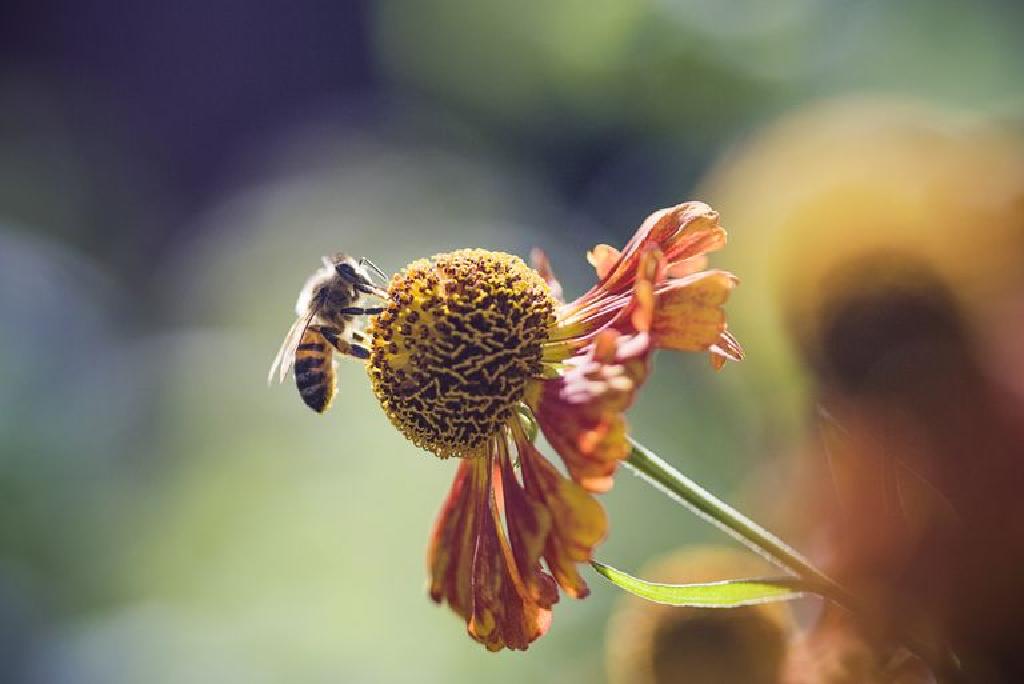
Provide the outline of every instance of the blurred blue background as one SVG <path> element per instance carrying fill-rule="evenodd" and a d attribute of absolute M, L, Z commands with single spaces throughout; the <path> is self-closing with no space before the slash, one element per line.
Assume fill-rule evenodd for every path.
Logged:
<path fill-rule="evenodd" d="M 0 680 L 14 682 L 301 682 L 603 681 L 606 622 L 619 594 L 590 572 L 592 598 L 558 605 L 552 630 L 525 654 L 489 654 L 466 637 L 461 622 L 426 598 L 424 558 L 428 532 L 455 468 L 405 444 L 378 410 L 360 365 L 342 364 L 339 399 L 325 418 L 307 411 L 291 386 L 265 388 L 266 369 L 292 318 L 293 298 L 322 255 L 339 250 L 370 257 L 389 273 L 418 257 L 469 245 L 525 254 L 535 244 L 547 250 L 570 297 L 593 282 L 584 254 L 596 242 L 621 245 L 649 212 L 694 197 L 718 207 L 732 242 L 713 262 L 744 280 L 732 301 L 731 323 L 750 358 L 715 375 L 703 357 L 664 356 L 631 415 L 635 434 L 702 482 L 753 513 L 782 520 L 777 494 L 791 476 L 806 428 L 808 381 L 785 326 L 787 260 L 792 203 L 811 183 L 863 160 L 862 182 L 882 168 L 879 193 L 936 168 L 937 147 L 952 170 L 969 154 L 998 204 L 1011 214 L 974 271 L 950 274 L 978 284 L 976 302 L 1017 290 L 1017 262 L 1004 257 L 1022 234 L 1018 127 L 1024 102 L 1024 10 L 1017 2 L 784 0 L 776 3 L 645 0 L 475 3 L 463 0 L 259 3 L 7 1 L 0 10 Z M 604 501 L 613 525 L 599 558 L 627 569 L 682 544 L 722 538 L 625 473 Z M 842 238 L 826 233 L 799 265 L 841 249 Z M 908 240 L 933 240 L 925 219 Z M 969 182 L 952 175 L 942 193 Z M 936 252 L 939 265 L 959 260 Z"/>

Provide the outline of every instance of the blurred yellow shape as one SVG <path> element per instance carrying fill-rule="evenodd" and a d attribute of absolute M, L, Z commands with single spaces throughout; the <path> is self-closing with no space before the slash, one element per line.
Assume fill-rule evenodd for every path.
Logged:
<path fill-rule="evenodd" d="M 786 645 L 795 625 L 788 606 L 779 602 L 733 609 L 683 608 L 657 604 L 633 597 L 623 597 L 608 626 L 607 649 L 608 680 L 612 684 L 659 684 L 672 682 L 703 683 L 742 682 L 746 684 L 767 684 L 779 681 L 786 652 Z M 693 583 L 778 574 L 766 562 L 748 552 L 713 546 L 698 546 L 677 551 L 655 560 L 638 573 L 644 580 L 672 583 Z"/>
<path fill-rule="evenodd" d="M 715 204 L 739 238 L 730 267 L 744 274 L 744 292 L 736 299 L 737 333 L 744 335 L 744 325 L 756 328 L 771 343 L 780 346 L 786 324 L 802 339 L 814 339 L 821 308 L 837 271 L 873 254 L 905 255 L 945 280 L 974 324 L 994 316 L 1003 294 L 1024 284 L 1024 145 L 1018 135 L 996 121 L 967 113 L 952 113 L 914 102 L 882 98 L 848 98 L 820 103 L 788 115 L 727 154 L 705 180 L 700 195 Z"/>

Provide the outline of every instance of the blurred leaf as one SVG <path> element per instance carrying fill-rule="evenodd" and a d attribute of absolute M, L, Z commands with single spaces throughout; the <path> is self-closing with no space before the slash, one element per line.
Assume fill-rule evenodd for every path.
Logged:
<path fill-rule="evenodd" d="M 785 601 L 799 598 L 809 589 L 804 581 L 792 577 L 745 579 L 692 584 L 669 584 L 648 582 L 596 561 L 591 561 L 591 565 L 600 574 L 624 590 L 652 602 L 681 607 L 731 608 L 776 601 Z"/>

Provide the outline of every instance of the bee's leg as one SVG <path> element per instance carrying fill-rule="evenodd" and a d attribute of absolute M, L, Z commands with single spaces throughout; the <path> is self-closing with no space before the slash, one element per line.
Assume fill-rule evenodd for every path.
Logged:
<path fill-rule="evenodd" d="M 370 350 L 362 345 L 351 343 L 345 343 L 346 351 L 342 352 L 364 361 L 370 357 Z"/>
<path fill-rule="evenodd" d="M 340 313 L 344 315 L 376 315 L 385 311 L 385 307 L 344 307 L 339 310 Z"/>
<path fill-rule="evenodd" d="M 368 348 L 362 345 L 342 338 L 343 331 L 333 326 L 321 325 L 309 326 L 320 333 L 339 353 L 354 357 L 363 360 L 369 358 L 370 352 Z M 351 337 L 355 338 L 358 333 L 352 333 Z M 359 340 L 362 341 L 363 336 L 359 333 Z"/>
<path fill-rule="evenodd" d="M 310 325 L 309 328 L 316 331 L 328 341 L 333 347 L 337 348 L 340 340 L 341 330 L 335 327 L 326 325 Z"/>
<path fill-rule="evenodd" d="M 376 296 L 384 299 L 388 296 L 386 291 L 366 281 L 355 284 L 356 289 L 360 292 Z"/>
<path fill-rule="evenodd" d="M 359 330 L 354 329 L 350 331 L 348 346 L 350 350 L 350 353 L 358 358 L 364 359 L 369 357 L 370 352 L 367 346 L 369 342 L 368 336 Z"/>

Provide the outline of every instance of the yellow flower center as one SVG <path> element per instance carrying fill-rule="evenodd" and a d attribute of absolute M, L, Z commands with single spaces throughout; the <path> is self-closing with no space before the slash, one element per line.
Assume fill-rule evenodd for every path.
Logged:
<path fill-rule="evenodd" d="M 521 400 L 529 380 L 542 372 L 542 346 L 553 323 L 556 303 L 545 282 L 519 258 L 506 254 L 473 249 L 436 255 L 430 260 L 417 260 L 391 279 L 386 310 L 372 320 L 369 331 L 373 338 L 368 368 L 374 392 L 392 423 L 416 445 L 431 451 L 440 457 L 476 455 L 490 437 L 499 433 Z"/>

